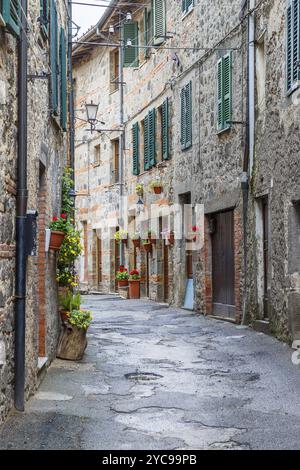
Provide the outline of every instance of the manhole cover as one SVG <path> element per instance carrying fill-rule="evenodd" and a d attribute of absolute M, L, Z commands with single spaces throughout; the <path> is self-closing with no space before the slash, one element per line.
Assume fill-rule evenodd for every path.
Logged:
<path fill-rule="evenodd" d="M 125 374 L 125 378 L 129 380 L 143 381 L 147 381 L 154 380 L 164 377 L 161 375 L 149 372 L 135 372 L 131 373 Z"/>

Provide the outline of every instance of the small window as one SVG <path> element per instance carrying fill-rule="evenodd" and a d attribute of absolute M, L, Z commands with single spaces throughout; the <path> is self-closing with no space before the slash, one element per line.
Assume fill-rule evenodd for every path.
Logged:
<path fill-rule="evenodd" d="M 192 82 L 190 81 L 181 91 L 181 149 L 186 150 L 192 146 Z"/>
<path fill-rule="evenodd" d="M 98 166 L 100 165 L 101 157 L 101 144 L 99 144 L 94 146 L 94 159 L 93 164 L 94 166 Z"/>
<path fill-rule="evenodd" d="M 114 49 L 110 54 L 110 91 L 113 92 L 118 90 L 119 88 L 119 49 Z"/>
<path fill-rule="evenodd" d="M 182 0 L 182 12 L 184 16 L 190 12 L 193 9 L 194 5 L 194 0 Z"/>
<path fill-rule="evenodd" d="M 112 184 L 119 183 L 120 179 L 119 168 L 119 139 L 116 139 L 112 141 Z"/>
<path fill-rule="evenodd" d="M 169 159 L 170 155 L 169 142 L 170 142 L 169 135 L 169 99 L 167 98 L 157 110 L 157 133 L 156 137 L 157 143 L 157 157 L 158 163 Z"/>

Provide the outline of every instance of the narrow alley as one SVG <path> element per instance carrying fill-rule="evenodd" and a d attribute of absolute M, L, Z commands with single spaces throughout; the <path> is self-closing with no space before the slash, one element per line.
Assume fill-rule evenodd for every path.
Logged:
<path fill-rule="evenodd" d="M 0 431 L 0 449 L 6 449 L 169 449 L 299 449 L 300 421 L 300 370 L 291 361 L 292 350 L 285 344 L 249 328 L 206 318 L 184 310 L 172 308 L 146 300 L 128 301 L 112 295 L 84 296 L 84 307 L 93 311 L 94 320 L 89 331 L 89 343 L 83 362 L 54 361 L 37 393 L 28 403 L 25 414 L 12 413 Z"/>

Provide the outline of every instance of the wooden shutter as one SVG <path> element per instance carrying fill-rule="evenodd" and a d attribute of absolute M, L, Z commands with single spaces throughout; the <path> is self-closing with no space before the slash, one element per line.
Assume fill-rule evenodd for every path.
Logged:
<path fill-rule="evenodd" d="M 148 116 L 149 128 L 149 163 L 150 167 L 151 167 L 155 166 L 156 162 L 156 111 L 157 110 L 153 109 L 149 112 Z"/>
<path fill-rule="evenodd" d="M 231 126 L 232 112 L 232 68 L 231 53 L 223 57 L 223 128 L 227 128 Z"/>
<path fill-rule="evenodd" d="M 291 89 L 293 80 L 292 79 L 293 57 L 293 25 L 292 16 L 293 18 L 292 11 L 292 4 L 291 2 L 288 6 L 287 10 L 286 19 L 286 25 L 287 33 L 286 31 L 287 38 L 286 43 L 287 41 L 286 52 L 286 76 L 287 88 L 288 92 Z"/>
<path fill-rule="evenodd" d="M 149 119 L 148 115 L 146 115 L 144 121 L 144 170 L 146 170 L 150 169 L 149 146 Z"/>
<path fill-rule="evenodd" d="M 19 0 L 2 0 L 1 7 L 1 13 L 4 20 L 6 24 L 6 28 L 15 36 L 19 36 L 20 32 L 21 10 Z"/>
<path fill-rule="evenodd" d="M 58 77 L 59 73 L 58 68 L 58 35 L 57 12 L 55 0 L 51 0 L 50 38 L 50 57 L 51 79 L 51 110 L 54 115 L 58 115 Z"/>
<path fill-rule="evenodd" d="M 42 31 L 44 32 L 46 36 L 48 35 L 49 25 L 49 0 L 40 0 L 40 22 L 42 27 Z"/>
<path fill-rule="evenodd" d="M 217 84 L 217 89 L 218 109 L 218 118 L 217 116 L 218 124 L 218 130 L 222 130 L 223 126 L 223 60 L 222 58 L 218 61 Z"/>
<path fill-rule="evenodd" d="M 165 0 L 153 0 L 153 22 L 154 44 L 157 45 L 161 44 L 165 41 L 166 31 L 166 9 Z"/>
<path fill-rule="evenodd" d="M 299 24 L 300 14 L 299 10 L 300 4 L 300 0 L 294 0 L 293 3 L 293 68 L 292 72 L 293 78 L 293 82 L 297 82 L 299 77 L 299 69 L 298 65 L 299 55 Z"/>
<path fill-rule="evenodd" d="M 138 66 L 139 62 L 138 57 L 139 57 L 138 48 L 138 22 L 131 22 L 129 23 L 124 23 L 122 31 L 122 38 L 124 42 L 123 55 L 123 65 L 126 67 L 134 67 Z M 127 40 L 130 39 L 132 43 L 132 46 L 127 46 Z"/>
<path fill-rule="evenodd" d="M 139 158 L 139 124 L 135 123 L 132 128 L 133 146 L 133 174 L 135 175 L 139 175 L 140 171 Z"/>
<path fill-rule="evenodd" d="M 189 148 L 192 144 L 192 83 L 191 80 L 185 88 L 185 92 L 186 98 L 185 96 L 186 102 L 186 142 L 185 149 Z"/>
<path fill-rule="evenodd" d="M 192 5 L 194 5 L 194 0 L 182 0 L 182 9 L 183 13 L 187 13 Z"/>
<path fill-rule="evenodd" d="M 61 126 L 64 131 L 68 130 L 67 129 L 67 60 L 66 39 L 65 32 L 63 28 L 61 28 L 60 37 L 60 67 L 61 89 L 60 88 L 61 96 L 61 105 L 60 114 Z"/>
<path fill-rule="evenodd" d="M 218 114 L 217 121 L 218 121 L 217 126 L 219 131 L 225 130 L 231 127 L 232 111 L 232 54 L 230 53 L 223 57 L 218 61 L 217 82 L 218 82 L 217 89 L 217 97 L 218 101 L 217 106 L 218 106 L 217 113 Z"/>
<path fill-rule="evenodd" d="M 144 40 L 145 46 L 148 46 L 149 44 L 149 32 L 148 15 L 148 11 L 146 7 L 144 10 Z M 146 60 L 149 56 L 149 48 L 147 47 L 145 47 L 144 52 L 144 56 Z"/>
<path fill-rule="evenodd" d="M 162 105 L 162 159 L 164 160 L 168 160 L 169 158 L 169 102 L 168 98 L 167 98 Z"/>
<path fill-rule="evenodd" d="M 186 89 L 182 88 L 181 93 L 181 148 L 184 149 L 186 148 L 186 107 L 185 90 Z"/>

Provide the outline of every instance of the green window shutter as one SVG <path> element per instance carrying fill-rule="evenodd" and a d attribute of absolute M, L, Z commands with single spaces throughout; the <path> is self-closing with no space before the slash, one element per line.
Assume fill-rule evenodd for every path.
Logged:
<path fill-rule="evenodd" d="M 6 24 L 6 28 L 15 36 L 19 36 L 20 32 L 21 7 L 20 6 L 19 0 L 2 0 L 1 5 L 0 3 L 1 9 L 1 13 L 4 20 Z"/>
<path fill-rule="evenodd" d="M 153 6 L 153 26 L 154 40 L 154 44 L 157 45 L 161 44 L 165 41 L 166 31 L 166 9 L 165 0 L 153 0 L 152 4 Z"/>
<path fill-rule="evenodd" d="M 40 0 L 40 22 L 44 32 L 48 35 L 49 25 L 49 0 Z"/>
<path fill-rule="evenodd" d="M 135 124 L 134 124 L 132 128 L 133 146 L 133 174 L 135 175 L 139 175 L 140 171 L 139 156 L 139 124 L 137 123 Z"/>
<path fill-rule="evenodd" d="M 287 92 L 291 89 L 293 81 L 292 79 L 293 57 L 293 33 L 292 8 L 292 4 L 290 3 L 287 9 L 286 20 L 286 30 L 287 28 L 286 35 L 286 44 L 287 42 L 286 49 L 286 78 Z"/>
<path fill-rule="evenodd" d="M 186 148 L 186 97 L 185 90 L 184 87 L 181 91 L 181 148 L 182 150 Z"/>
<path fill-rule="evenodd" d="M 218 130 L 222 130 L 223 126 L 223 74 L 223 60 L 221 57 L 218 62 L 217 82 L 218 82 L 217 86 L 218 112 L 217 110 L 218 116 L 217 118 L 218 122 Z"/>
<path fill-rule="evenodd" d="M 194 6 L 194 0 L 182 0 L 182 11 L 183 13 L 187 13 L 191 7 L 192 6 Z"/>
<path fill-rule="evenodd" d="M 167 98 L 162 105 L 162 156 L 163 160 L 168 160 L 170 151 L 169 148 L 169 102 L 168 98 Z"/>
<path fill-rule="evenodd" d="M 144 120 L 144 170 L 146 170 L 150 169 L 150 160 L 149 156 L 150 152 L 149 141 L 149 116 L 147 115 Z"/>
<path fill-rule="evenodd" d="M 68 130 L 67 129 L 67 60 L 66 39 L 65 32 L 63 28 L 61 28 L 60 35 L 60 67 L 61 87 L 60 91 L 61 93 L 61 103 L 60 116 L 61 126 L 64 131 Z"/>
<path fill-rule="evenodd" d="M 293 77 L 293 82 L 297 82 L 299 78 L 299 69 L 298 65 L 299 55 L 299 26 L 300 10 L 299 12 L 300 4 L 300 0 L 294 0 L 293 3 L 293 71 L 292 69 Z"/>
<path fill-rule="evenodd" d="M 145 46 L 149 45 L 149 34 L 148 15 L 148 11 L 146 7 L 144 10 L 144 40 Z M 145 59 L 149 58 L 149 50 L 146 46 L 145 48 L 144 51 L 144 57 Z"/>
<path fill-rule="evenodd" d="M 124 43 L 123 50 L 123 63 L 124 67 L 134 67 L 138 66 L 139 62 L 139 51 L 138 47 L 137 47 L 139 43 L 138 38 L 138 22 L 131 22 L 129 23 L 124 23 L 122 30 L 122 38 Z M 127 42 L 130 38 L 133 46 L 126 46 Z"/>
<path fill-rule="evenodd" d="M 156 110 L 154 109 L 150 111 L 149 112 L 148 116 L 149 128 L 149 163 L 150 167 L 152 167 L 156 165 Z"/>
<path fill-rule="evenodd" d="M 50 57 L 51 79 L 51 111 L 54 115 L 58 115 L 58 77 L 59 73 L 58 66 L 58 35 L 57 12 L 55 0 L 51 0 L 50 37 L 51 44 L 50 45 Z"/>
<path fill-rule="evenodd" d="M 230 122 L 232 118 L 232 57 L 231 53 L 223 57 L 223 124 L 224 128 L 232 127 Z"/>
<path fill-rule="evenodd" d="M 192 83 L 191 80 L 185 88 L 186 102 L 186 144 L 185 148 L 189 148 L 192 144 Z"/>

